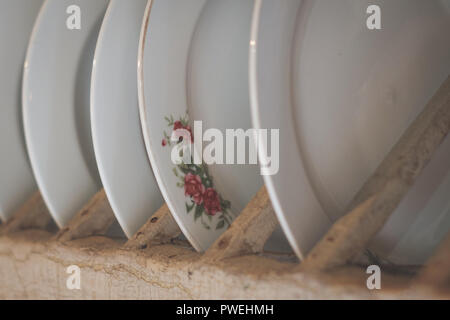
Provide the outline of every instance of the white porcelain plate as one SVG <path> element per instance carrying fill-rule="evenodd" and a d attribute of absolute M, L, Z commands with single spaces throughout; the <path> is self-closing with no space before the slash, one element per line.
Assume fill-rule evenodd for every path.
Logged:
<path fill-rule="evenodd" d="M 172 131 L 182 128 L 192 131 L 196 146 L 202 146 L 202 132 L 213 128 L 225 135 L 225 129 L 247 129 L 251 127 L 248 84 L 248 48 L 253 4 L 251 0 L 238 1 L 204 0 L 182 1 L 153 0 L 149 2 L 144 20 L 141 36 L 138 75 L 141 118 L 147 150 L 157 179 L 168 206 L 186 237 L 197 250 L 204 251 L 226 229 L 261 187 L 263 182 L 257 165 L 191 164 L 175 164 L 171 159 L 172 150 L 177 143 L 171 141 Z M 283 235 L 279 232 L 272 241 L 274 250 L 283 247 Z M 194 121 L 202 121 L 203 129 L 195 132 Z"/>
<path fill-rule="evenodd" d="M 23 134 L 21 95 L 23 64 L 28 43 L 34 23 L 42 4 L 41 0 L 32 1 L 26 0 L 0 0 L 0 40 L 1 46 L 0 57 L 0 148 L 2 156 L 0 162 L 0 219 L 7 220 L 31 195 L 36 189 L 36 184 L 30 167 Z"/>
<path fill-rule="evenodd" d="M 124 1 L 120 0 L 112 0 L 109 5 L 99 35 L 92 74 L 91 93 L 91 115 L 92 133 L 96 158 L 102 182 L 113 210 L 120 224 L 128 237 L 134 235 L 138 230 L 159 207 L 164 203 L 152 171 L 146 152 L 140 124 L 136 73 L 137 57 L 140 31 L 147 0 Z"/>
<path fill-rule="evenodd" d="M 351 200 L 450 73 L 450 4 L 448 0 L 351 1 L 305 0 L 290 0 L 276 1 L 256 0 L 252 28 L 250 70 L 252 117 L 256 128 L 280 128 L 280 172 L 276 175 L 265 178 L 275 209 L 292 246 L 299 257 L 303 257 L 324 234 L 332 222 L 345 213 Z M 366 21 L 369 16 L 366 11 L 370 4 L 381 7 L 381 30 L 368 30 Z M 412 221 L 405 218 L 392 227 L 399 230 Z M 404 233 L 397 232 L 397 242 Z"/>
<path fill-rule="evenodd" d="M 33 169 L 39 188 L 52 216 L 60 227 L 64 226 L 100 188 L 100 184 L 93 150 L 90 123 L 90 83 L 93 57 L 100 27 L 108 2 L 107 0 L 47 0 L 44 4 L 34 28 L 25 63 L 23 93 L 25 138 Z M 66 21 L 73 22 L 71 15 L 76 14 L 73 6 L 80 8 L 81 29 L 68 29 Z"/>

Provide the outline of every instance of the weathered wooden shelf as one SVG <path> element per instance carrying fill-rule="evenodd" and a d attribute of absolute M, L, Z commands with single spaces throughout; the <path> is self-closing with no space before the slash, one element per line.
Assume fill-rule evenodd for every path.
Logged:
<path fill-rule="evenodd" d="M 35 195 L 21 207 L 9 222 L 0 226 L 0 299 L 267 299 L 404 299 L 408 298 L 450 299 L 450 234 L 427 264 L 420 268 L 408 268 L 382 264 L 381 290 L 368 290 L 366 268 L 371 262 L 362 254 L 373 237 L 382 227 L 428 163 L 450 131 L 450 79 L 449 77 L 357 195 L 348 209 L 349 214 L 339 219 L 301 264 L 294 256 L 263 252 L 264 244 L 278 224 L 265 188 L 263 187 L 226 232 L 204 253 L 197 253 L 186 243 L 177 238 L 180 232 L 166 205 L 156 212 L 135 236 L 127 241 L 104 236 L 115 220 L 103 189 L 76 215 L 66 229 L 52 232 L 52 221 L 39 194 Z M 81 269 L 81 290 L 68 290 L 66 284 L 67 278 L 66 267 L 77 264 Z"/>
<path fill-rule="evenodd" d="M 142 250 L 127 249 L 119 242 L 103 237 L 91 237 L 64 243 L 52 240 L 52 235 L 44 231 L 33 230 L 0 237 L 0 263 L 1 267 L 0 280 L 0 299 L 26 298 L 41 299 L 238 299 L 351 299 L 359 298 L 368 299 L 385 298 L 389 299 L 414 298 L 450 298 L 450 292 L 419 283 L 415 284 L 412 276 L 406 274 L 382 273 L 382 289 L 370 291 L 366 286 L 367 275 L 364 269 L 356 266 L 347 266 L 325 273 L 312 273 L 299 271 L 297 262 L 284 261 L 286 257 L 275 257 L 258 254 L 229 258 L 212 263 L 203 261 L 201 254 L 195 252 L 187 245 L 180 243 L 153 246 Z M 66 268 L 71 265 L 78 265 L 81 269 L 82 284 L 80 290 L 67 290 L 66 285 L 67 277 Z"/>

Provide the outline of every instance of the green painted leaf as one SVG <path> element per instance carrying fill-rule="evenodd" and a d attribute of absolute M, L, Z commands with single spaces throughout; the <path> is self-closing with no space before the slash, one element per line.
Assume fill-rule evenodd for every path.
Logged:
<path fill-rule="evenodd" d="M 190 164 L 188 165 L 187 165 L 190 171 L 194 172 L 192 173 L 198 174 L 200 173 L 198 169 L 198 168 L 199 167 L 194 164 Z"/>
<path fill-rule="evenodd" d="M 184 173 L 185 175 L 189 173 L 196 174 L 196 172 L 192 170 L 191 170 L 189 166 L 185 164 L 180 164 L 182 165 L 178 165 L 178 169 Z"/>
<path fill-rule="evenodd" d="M 206 178 L 202 178 L 202 182 L 205 187 L 208 188 L 212 187 L 212 184 L 210 180 Z"/>
<path fill-rule="evenodd" d="M 193 203 L 190 205 L 187 204 L 189 203 L 185 203 L 186 207 L 187 213 L 190 213 L 194 207 L 196 205 Z"/>
<path fill-rule="evenodd" d="M 203 223 L 203 227 L 204 225 L 205 229 L 210 230 L 211 229 L 210 226 L 205 223 Z"/>
<path fill-rule="evenodd" d="M 221 203 L 222 209 L 224 209 L 225 210 L 230 208 L 231 206 L 231 202 L 227 200 L 222 200 Z"/>
<path fill-rule="evenodd" d="M 204 208 L 200 205 L 196 205 L 195 210 L 194 221 L 196 221 L 202 216 Z"/>
<path fill-rule="evenodd" d="M 216 226 L 216 230 L 218 230 L 224 228 L 225 224 L 225 222 L 226 221 L 222 220 L 218 222 Z"/>

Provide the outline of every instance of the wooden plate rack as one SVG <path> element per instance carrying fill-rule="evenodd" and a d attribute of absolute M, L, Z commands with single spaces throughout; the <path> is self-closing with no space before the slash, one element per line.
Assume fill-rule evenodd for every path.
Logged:
<path fill-rule="evenodd" d="M 130 241 L 110 238 L 105 235 L 115 219 L 103 189 L 75 216 L 67 228 L 56 232 L 51 218 L 39 193 L 35 194 L 20 208 L 9 222 L 0 226 L 0 299 L 309 299 L 416 299 L 450 299 L 450 234 L 426 265 L 416 268 L 397 266 L 378 261 L 382 271 L 381 290 L 369 290 L 366 284 L 367 278 L 366 267 L 374 262 L 363 254 L 369 242 L 382 227 L 450 131 L 450 77 L 444 83 L 352 202 L 346 215 L 339 220 L 301 263 L 293 256 L 263 252 L 264 244 L 278 223 L 264 186 L 226 232 L 203 254 L 195 252 L 188 244 L 177 238 L 180 232 L 166 205 L 159 209 Z M 67 277 L 66 268 L 72 264 L 81 267 L 81 290 L 69 290 L 66 286 Z"/>

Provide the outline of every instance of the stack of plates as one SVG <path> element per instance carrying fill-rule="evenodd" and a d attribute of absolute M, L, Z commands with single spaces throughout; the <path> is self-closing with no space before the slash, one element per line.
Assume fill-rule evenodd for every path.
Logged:
<path fill-rule="evenodd" d="M 293 251 L 302 259 L 337 219 L 346 213 L 349 203 L 450 73 L 450 0 L 346 1 L 310 0 L 149 0 L 47 0 L 41 5 L 41 1 L 0 0 L 0 40 L 5 44 L 0 56 L 3 71 L 0 77 L 1 120 L 0 215 L 6 221 L 20 204 L 38 187 L 56 223 L 63 228 L 88 200 L 103 187 L 119 223 L 127 236 L 131 237 L 165 201 L 183 233 L 195 249 L 203 252 L 222 234 L 265 183 L 281 226 L 268 241 L 267 249 L 283 252 Z M 397 263 L 421 264 L 450 228 L 450 141 L 449 137 L 373 243 L 373 251 Z M 231 153 L 240 149 L 224 147 L 230 142 L 226 132 L 267 128 L 269 144 L 249 133 L 244 160 Z M 382 30 L 369 30 L 366 24 L 368 5 L 381 7 Z M 209 151 L 217 162 L 188 163 Z M 251 161 L 253 149 L 257 148 L 261 167 Z M 194 153 L 178 154 L 182 147 L 194 147 Z M 223 150 L 217 147 L 218 137 L 223 137 Z M 22 66 L 27 46 L 21 89 Z"/>

